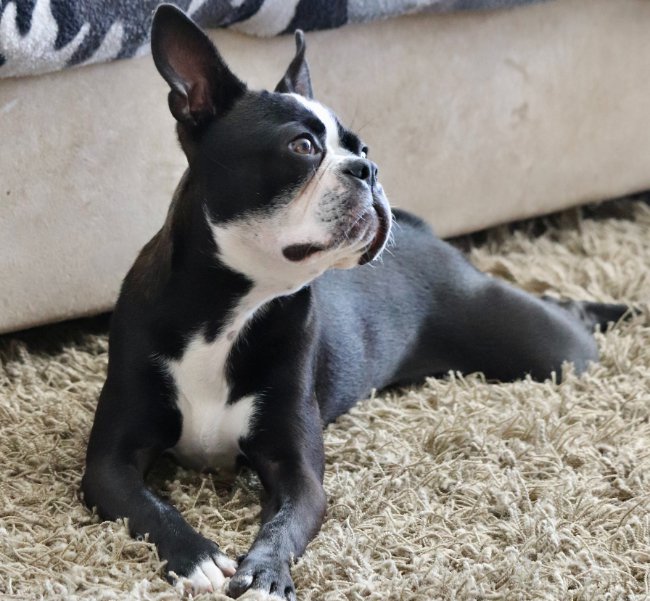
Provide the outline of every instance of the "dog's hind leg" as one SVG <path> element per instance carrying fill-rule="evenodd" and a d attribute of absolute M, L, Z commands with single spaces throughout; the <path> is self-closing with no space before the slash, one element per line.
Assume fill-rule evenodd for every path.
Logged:
<path fill-rule="evenodd" d="M 449 369 L 465 372 L 482 371 L 490 379 L 509 381 L 529 375 L 535 380 L 545 380 L 554 372 L 560 377 L 563 362 L 572 362 L 577 373 L 583 372 L 590 362 L 598 361 L 598 349 L 592 333 L 594 325 L 617 319 L 626 311 L 623 306 L 605 306 L 592 303 L 570 303 L 565 306 L 555 301 L 545 301 L 494 278 L 485 278 L 479 285 L 474 287 L 454 308 L 444 310 L 448 313 L 438 319 L 438 342 L 445 345 L 450 361 Z"/>

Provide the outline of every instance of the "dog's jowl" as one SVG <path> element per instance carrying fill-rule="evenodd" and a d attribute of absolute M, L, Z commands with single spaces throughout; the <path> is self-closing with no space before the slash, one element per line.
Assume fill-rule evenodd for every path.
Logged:
<path fill-rule="evenodd" d="M 125 279 L 111 323 L 109 365 L 90 438 L 83 487 L 85 502 L 106 519 L 126 518 L 133 534 L 150 536 L 170 572 L 188 578 L 195 591 L 217 590 L 226 584 L 229 596 L 238 597 L 250 588 L 287 601 L 296 598 L 289 566 L 321 528 L 326 508 L 322 427 L 376 389 L 450 371 L 483 371 L 490 379 L 511 380 L 528 374 L 542 380 L 571 360 L 579 372 L 598 356 L 591 328 L 622 316 L 626 307 L 536 298 L 477 271 L 457 251 L 435 237 L 427 225 L 405 211 L 391 213 L 374 165 L 361 139 L 345 127 L 330 110 L 313 99 L 302 33 L 296 33 L 297 53 L 274 91 L 251 91 L 229 69 L 207 36 L 179 10 L 166 4 L 157 10 L 152 29 L 152 50 L 156 66 L 170 87 L 168 102 L 188 164 L 161 229 L 143 249 Z M 144 474 L 162 452 L 171 452 L 180 462 L 197 469 L 247 465 L 257 472 L 265 490 L 259 534 L 239 565 L 186 523 L 180 513 L 145 487 Z M 387 243 L 392 247 L 375 262 Z"/>

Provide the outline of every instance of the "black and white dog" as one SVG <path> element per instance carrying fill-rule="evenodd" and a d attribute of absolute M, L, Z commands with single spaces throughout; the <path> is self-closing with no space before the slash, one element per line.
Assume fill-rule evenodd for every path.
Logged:
<path fill-rule="evenodd" d="M 296 599 L 289 567 L 319 530 L 325 514 L 323 427 L 373 390 L 451 371 L 482 371 L 491 379 L 512 380 L 528 374 L 543 380 L 569 360 L 581 372 L 598 354 L 590 328 L 620 318 L 625 306 L 538 299 L 475 270 L 454 248 L 436 238 L 425 223 L 402 210 L 392 214 L 365 145 L 328 108 L 313 100 L 302 33 L 296 33 L 297 53 L 275 91 L 251 91 L 230 71 L 207 36 L 178 9 L 165 4 L 156 11 L 152 31 L 152 49 L 156 66 L 170 87 L 169 104 L 189 166 L 178 187 L 163 227 L 143 249 L 124 282 L 111 323 L 109 365 L 89 442 L 83 488 L 85 502 L 107 520 L 125 517 L 133 534 L 149 534 L 170 572 L 187 577 L 195 591 L 217 590 L 231 576 L 226 592 L 236 598 L 251 588 L 283 600 Z M 238 566 L 145 486 L 144 476 L 154 460 L 166 450 L 196 469 L 246 464 L 256 471 L 266 491 L 258 536 Z M 392 250 L 372 265 L 392 235 Z"/>

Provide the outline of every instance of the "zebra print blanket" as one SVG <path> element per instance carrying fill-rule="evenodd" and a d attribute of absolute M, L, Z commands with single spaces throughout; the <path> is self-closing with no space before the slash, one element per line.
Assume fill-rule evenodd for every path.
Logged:
<path fill-rule="evenodd" d="M 0 0 L 0 77 L 31 75 L 49 72 L 73 66 L 94 63 L 133 56 L 147 51 L 149 28 L 153 11 L 161 0 Z M 335 28 L 353 22 L 362 22 L 414 12 L 505 8 L 540 1 L 536 0 L 173 0 L 175 4 L 187 11 L 200 25 L 207 27 L 234 27 L 243 32 L 259 36 L 274 36 L 300 28 L 310 30 Z"/>

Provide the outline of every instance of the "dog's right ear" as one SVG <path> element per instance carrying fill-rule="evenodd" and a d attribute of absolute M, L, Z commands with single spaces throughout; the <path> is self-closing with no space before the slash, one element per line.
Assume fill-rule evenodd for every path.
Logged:
<path fill-rule="evenodd" d="M 298 29 L 295 33 L 296 52 L 285 74 L 275 88 L 275 92 L 286 93 L 296 93 L 310 99 L 314 97 L 311 82 L 309 68 L 305 56 L 306 45 L 303 31 Z"/>
<path fill-rule="evenodd" d="M 179 123 L 193 127 L 203 124 L 219 114 L 228 110 L 234 101 L 245 92 L 246 86 L 230 70 L 207 35 L 187 16 L 181 10 L 170 4 L 162 4 L 157 9 L 153 18 L 151 34 L 152 55 L 157 69 L 172 89 L 168 96 L 170 110 Z"/>

